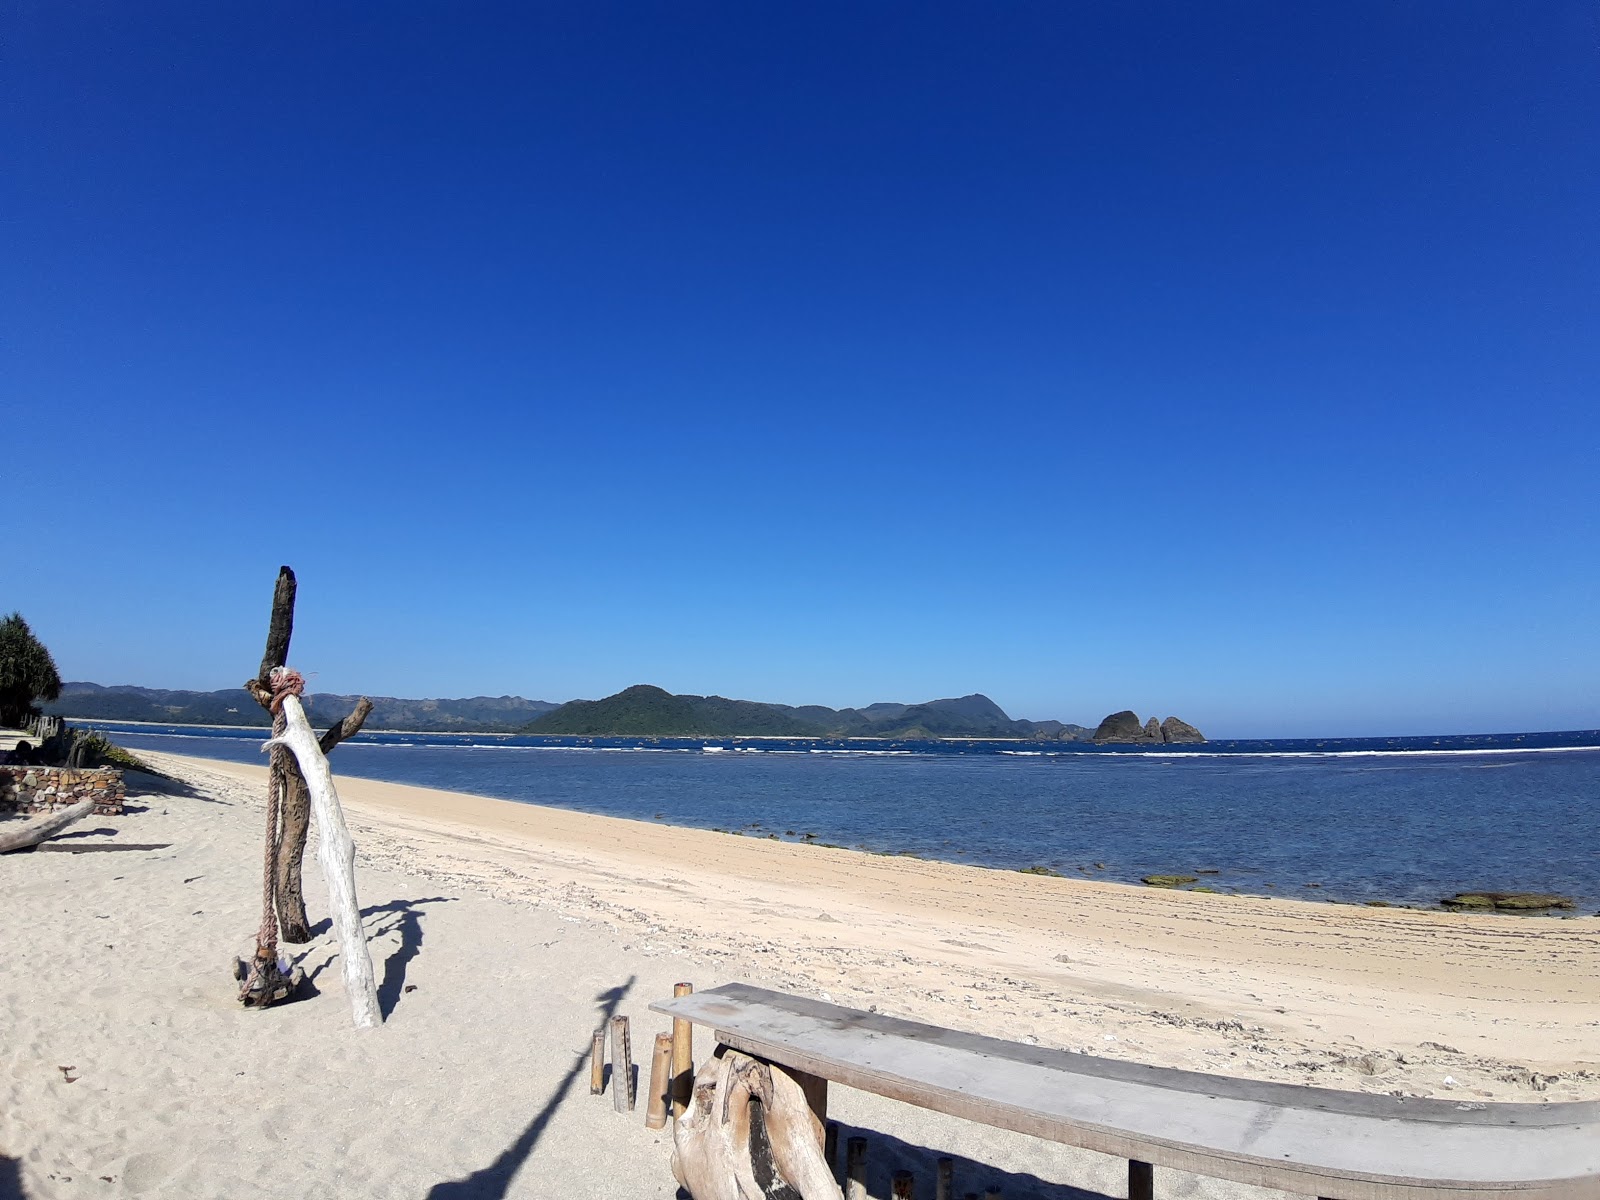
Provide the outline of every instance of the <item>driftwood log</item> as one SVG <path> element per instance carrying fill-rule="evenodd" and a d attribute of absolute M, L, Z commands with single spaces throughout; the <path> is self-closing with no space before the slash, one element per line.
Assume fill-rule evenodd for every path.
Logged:
<path fill-rule="evenodd" d="M 679 1184 L 696 1200 L 842 1200 L 842 1194 L 822 1154 L 824 1130 L 808 1103 L 800 1084 L 781 1068 L 731 1049 L 722 1049 L 695 1076 L 691 1105 L 675 1125 L 672 1167 Z"/>
<path fill-rule="evenodd" d="M 280 939 L 293 945 L 311 942 L 312 934 L 303 896 L 302 868 L 309 832 L 310 799 L 303 776 L 292 754 L 280 747 L 273 750 L 269 770 L 269 787 L 277 798 L 280 819 L 273 833 L 274 847 L 275 905 Z M 257 677 L 244 685 L 265 710 L 272 711 L 271 672 L 285 666 L 292 636 L 297 582 L 292 568 L 282 566 L 276 582 L 266 644 Z M 323 754 L 359 732 L 373 705 L 364 696 L 350 715 L 323 734 L 320 743 Z M 274 713 L 273 738 L 282 738 L 284 731 L 282 713 Z"/>
<path fill-rule="evenodd" d="M 344 979 L 356 1027 L 370 1028 L 382 1023 L 371 958 L 362 924 L 354 877 L 355 849 L 342 813 L 331 770 L 297 696 L 280 695 L 280 708 L 285 720 L 285 733 L 265 745 L 292 751 L 304 780 L 320 831 L 318 859 L 328 886 L 332 923 L 340 944 Z"/>
<path fill-rule="evenodd" d="M 25 823 L 11 831 L 0 833 L 0 853 L 10 852 L 39 844 L 86 816 L 94 809 L 94 798 L 89 798 L 67 808 Z"/>

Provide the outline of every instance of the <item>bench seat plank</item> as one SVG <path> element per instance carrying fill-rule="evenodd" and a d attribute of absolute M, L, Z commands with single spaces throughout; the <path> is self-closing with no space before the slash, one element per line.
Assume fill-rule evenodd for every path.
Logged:
<path fill-rule="evenodd" d="M 651 1005 L 655 1011 L 711 1027 L 722 1044 L 842 1084 L 1001 1128 L 1205 1176 L 1348 1200 L 1600 1200 L 1600 1103 L 1495 1104 L 1399 1098 L 1243 1080 L 1033 1047 L 856 1010 L 739 983 Z"/>

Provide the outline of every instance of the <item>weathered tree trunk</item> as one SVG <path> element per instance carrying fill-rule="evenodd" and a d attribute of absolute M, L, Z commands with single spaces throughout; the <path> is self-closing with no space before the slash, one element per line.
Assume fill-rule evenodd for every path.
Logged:
<path fill-rule="evenodd" d="M 672 1165 L 676 1179 L 697 1200 L 758 1200 L 797 1195 L 803 1200 L 843 1200 L 822 1153 L 823 1130 L 798 1083 L 780 1068 L 728 1048 L 708 1061 L 695 1078 L 692 1103 L 675 1125 Z"/>
<path fill-rule="evenodd" d="M 278 798 L 279 819 L 272 833 L 274 849 L 273 879 L 275 912 L 280 940 L 293 944 L 305 944 L 313 938 L 303 899 L 302 868 L 308 836 L 310 803 L 305 780 L 291 753 L 281 747 L 273 748 L 268 781 Z M 271 711 L 273 692 L 269 682 L 273 669 L 285 666 L 292 635 L 297 582 L 291 567 L 282 566 L 276 583 L 268 635 L 258 677 L 245 685 L 263 707 Z M 329 753 L 339 742 L 358 733 L 373 706 L 364 696 L 353 712 L 321 737 L 322 753 Z M 280 739 L 285 732 L 281 713 L 274 713 L 273 738 Z"/>
<path fill-rule="evenodd" d="M 374 973 L 361 920 L 354 875 L 355 847 L 344 821 L 331 770 L 297 696 L 288 693 L 280 698 L 286 727 L 282 738 L 274 738 L 267 746 L 284 746 L 294 754 L 306 784 L 320 831 L 318 858 L 327 882 L 334 930 L 339 940 L 345 983 L 356 1027 L 371 1028 L 381 1023 Z"/>
<path fill-rule="evenodd" d="M 22 824 L 20 828 L 0 834 L 0 854 L 32 846 L 44 841 L 86 816 L 93 810 L 94 800 L 90 797 L 70 807 Z"/>
<path fill-rule="evenodd" d="M 276 858 L 276 900 L 281 940 L 299 945 L 311 941 L 312 937 L 303 897 L 302 868 L 309 827 L 310 799 L 303 775 L 296 767 L 285 772 L 286 789 L 281 814 L 280 834 Z M 364 696 L 350 715 L 322 735 L 319 744 L 325 756 L 341 741 L 359 732 L 373 705 Z"/>
<path fill-rule="evenodd" d="M 281 567 L 276 584 L 269 624 L 269 630 L 263 657 L 256 681 L 263 687 L 269 686 L 272 669 L 285 666 L 292 634 L 297 582 L 293 570 L 286 565 Z"/>

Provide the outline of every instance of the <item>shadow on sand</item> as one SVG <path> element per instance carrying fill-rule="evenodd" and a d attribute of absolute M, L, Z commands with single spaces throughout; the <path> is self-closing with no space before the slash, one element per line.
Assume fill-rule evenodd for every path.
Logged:
<path fill-rule="evenodd" d="M 861 1136 L 868 1139 L 866 1182 L 868 1196 L 890 1196 L 893 1173 L 900 1171 L 912 1171 L 919 1196 L 933 1194 L 938 1157 L 953 1158 L 952 1196 L 961 1197 L 971 1193 L 981 1196 L 993 1188 L 1007 1200 L 1114 1200 L 1107 1194 L 1043 1180 L 1032 1174 L 1008 1171 L 956 1154 L 915 1144 L 869 1129 L 857 1128 L 841 1122 L 838 1133 L 839 1161 L 836 1177 L 842 1179 L 844 1158 L 848 1137 Z"/>
<path fill-rule="evenodd" d="M 23 1200 L 24 1196 L 21 1184 L 21 1173 L 18 1161 L 0 1153 L 0 1200 Z"/>
<path fill-rule="evenodd" d="M 550 1098 L 518 1138 L 491 1164 L 462 1179 L 438 1183 L 427 1192 L 427 1200 L 500 1200 L 507 1194 L 511 1181 L 530 1155 L 549 1122 L 589 1063 L 589 1046 L 585 1045 Z M 604 1028 L 636 981 L 633 975 L 626 983 L 603 992 L 595 998 L 598 1016 L 595 1028 Z"/>
<path fill-rule="evenodd" d="M 436 896 L 409 900 L 395 900 L 385 904 L 362 908 L 363 925 L 369 941 L 398 930 L 402 944 L 385 960 L 383 977 L 377 987 L 380 1010 L 385 1020 L 392 1014 L 403 992 L 407 965 L 419 955 L 424 939 L 419 909 L 424 905 L 453 902 L 455 897 Z M 315 978 L 331 965 L 338 953 L 337 947 L 314 947 L 294 960 L 302 967 L 313 953 L 326 952 L 316 967 L 308 967 L 297 1000 L 318 994 Z M 325 918 L 310 927 L 313 938 L 320 938 L 332 929 L 331 918 Z M 371 922 L 371 918 L 393 917 L 390 921 Z"/>
<path fill-rule="evenodd" d="M 187 782 L 168 776 L 129 769 L 124 771 L 124 781 L 129 797 L 148 798 L 158 795 L 200 800 L 209 803 L 231 806 L 230 802 L 215 798 Z M 125 803 L 124 812 L 146 812 L 145 806 L 131 806 Z"/>

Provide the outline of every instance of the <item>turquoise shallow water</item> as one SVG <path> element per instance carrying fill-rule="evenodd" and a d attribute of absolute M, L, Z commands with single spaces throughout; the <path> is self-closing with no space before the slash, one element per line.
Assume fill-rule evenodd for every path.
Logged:
<path fill-rule="evenodd" d="M 1600 909 L 1600 733 L 1588 732 L 1465 739 L 1385 739 L 1368 742 L 1213 743 L 1202 747 L 1123 753 L 1042 743 L 901 744 L 563 739 L 561 744 L 476 736 L 378 735 L 342 745 L 333 756 L 340 773 L 645 820 L 820 842 L 1004 868 L 1043 866 L 1068 874 L 1133 882 L 1145 874 L 1210 872 L 1201 882 L 1219 889 L 1337 900 L 1427 904 L 1460 890 L 1548 891 L 1572 895 L 1585 915 Z M 260 762 L 261 731 L 114 727 L 116 739 L 128 747 Z"/>

